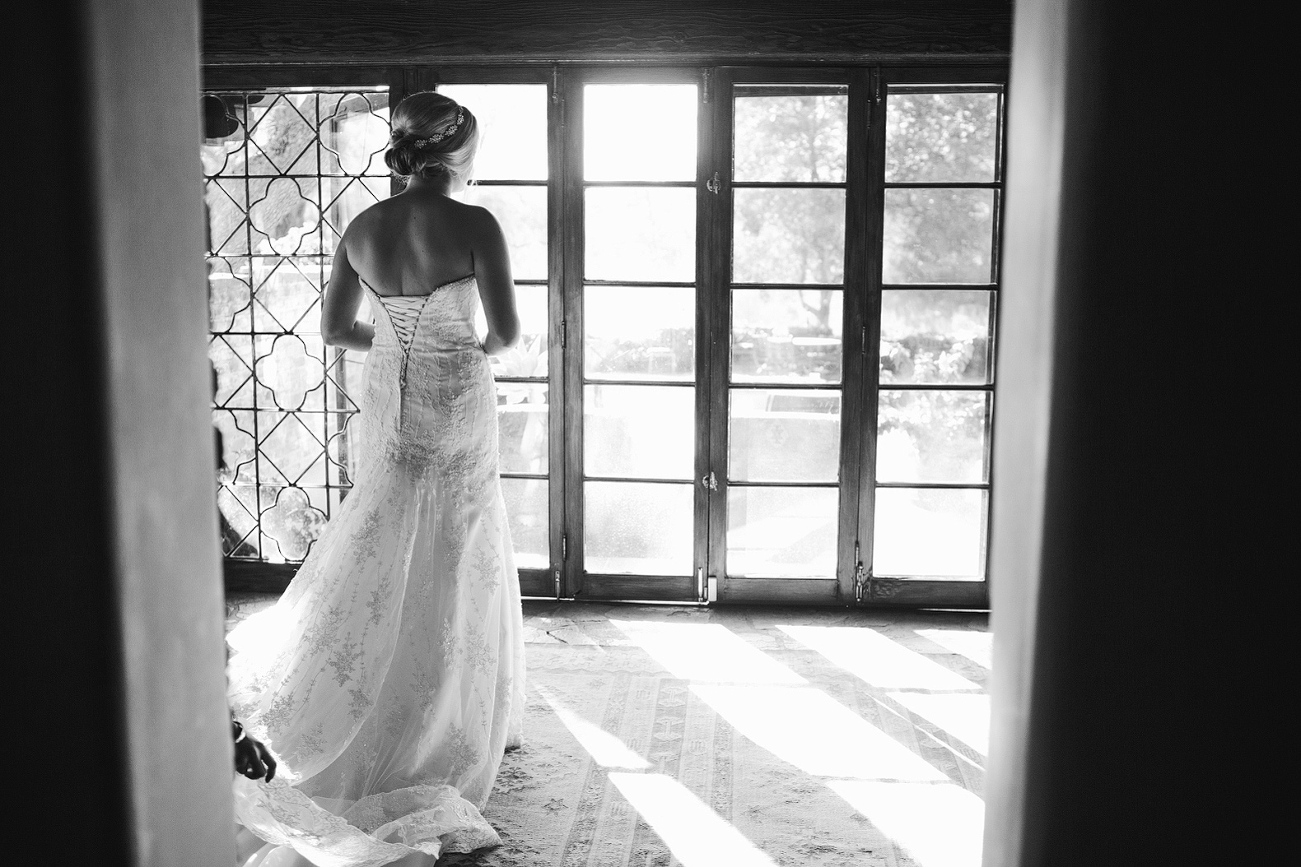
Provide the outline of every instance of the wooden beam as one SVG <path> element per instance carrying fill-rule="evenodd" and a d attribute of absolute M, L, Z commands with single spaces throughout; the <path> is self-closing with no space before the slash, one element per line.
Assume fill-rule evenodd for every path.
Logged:
<path fill-rule="evenodd" d="M 442 3 L 382 0 L 360 3 L 349 0 L 284 0 L 273 5 L 256 0 L 210 0 L 203 4 L 203 60 L 206 65 L 281 63 L 287 64 L 545 62 L 641 61 L 701 64 L 728 59 L 748 63 L 819 60 L 823 62 L 1006 61 L 1010 55 L 1011 0 L 883 0 L 871 4 L 824 0 L 789 3 L 776 0 L 644 0 L 635 4 L 604 0 L 573 2 L 525 0 L 448 0 Z"/>

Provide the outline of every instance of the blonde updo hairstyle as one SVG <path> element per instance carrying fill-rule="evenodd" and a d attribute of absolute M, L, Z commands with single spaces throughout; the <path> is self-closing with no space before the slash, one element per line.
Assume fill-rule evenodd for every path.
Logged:
<path fill-rule="evenodd" d="M 443 173 L 451 174 L 454 188 L 465 185 L 470 179 L 479 142 L 478 122 L 471 112 L 450 98 L 432 91 L 425 91 L 410 95 L 399 103 L 391 116 L 391 145 L 385 155 L 385 162 L 392 172 L 404 180 L 416 176 L 431 178 Z M 437 141 L 430 141 L 434 136 L 446 136 Z M 463 118 L 459 126 L 456 121 L 459 113 Z M 447 134 L 451 127 L 456 127 L 455 132 Z"/>

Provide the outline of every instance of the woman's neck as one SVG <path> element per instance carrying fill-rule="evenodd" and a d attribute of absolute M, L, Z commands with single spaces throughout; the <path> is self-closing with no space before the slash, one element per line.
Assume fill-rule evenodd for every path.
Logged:
<path fill-rule="evenodd" d="M 418 193 L 431 192 L 446 196 L 450 195 L 453 179 L 449 173 L 442 172 L 432 177 L 424 177 L 416 174 L 410 177 L 404 191 Z"/>

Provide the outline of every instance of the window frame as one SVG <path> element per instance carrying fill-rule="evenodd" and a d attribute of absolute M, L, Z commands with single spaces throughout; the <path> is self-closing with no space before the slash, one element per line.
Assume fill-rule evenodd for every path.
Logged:
<path fill-rule="evenodd" d="M 711 413 L 709 464 L 717 478 L 727 479 L 729 462 L 729 414 L 733 285 L 732 275 L 733 229 L 733 190 L 739 187 L 732 179 L 735 89 L 737 85 L 844 85 L 848 87 L 846 170 L 845 241 L 842 283 L 842 359 L 838 476 L 834 488 L 838 491 L 835 577 L 734 577 L 726 574 L 729 480 L 710 493 L 708 582 L 705 599 L 727 603 L 763 603 L 777 601 L 789 604 L 834 606 L 846 599 L 849 557 L 852 553 L 852 533 L 846 534 L 854 514 L 857 468 L 851 435 L 847 436 L 857 415 L 857 403 L 852 384 L 860 374 L 854 324 L 860 315 L 862 291 L 854 291 L 861 269 L 853 267 L 860 253 L 862 232 L 854 229 L 861 214 L 862 186 L 860 153 L 863 128 L 858 114 L 863 96 L 858 86 L 869 68 L 831 67 L 811 68 L 728 66 L 717 69 L 712 138 L 720 144 L 714 159 L 721 183 L 716 197 L 718 214 L 711 228 L 717 252 L 710 262 L 708 292 L 714 326 L 710 397 Z M 739 182 L 742 189 L 756 182 Z"/>
<path fill-rule="evenodd" d="M 981 488 L 987 491 L 981 531 L 981 579 L 973 580 L 876 575 L 871 567 L 875 538 L 876 489 L 880 487 L 875 474 L 879 400 L 880 329 L 867 328 L 871 339 L 867 371 L 863 377 L 864 410 L 871 425 L 871 458 L 865 461 L 858 531 L 862 540 L 862 570 L 856 593 L 859 605 L 923 607 L 988 608 L 990 603 L 989 542 L 995 477 L 993 435 L 997 373 L 998 319 L 999 305 L 998 288 L 1001 284 L 1002 200 L 1005 188 L 1006 143 L 1007 67 L 986 65 L 969 67 L 921 66 L 881 67 L 873 86 L 872 149 L 868 160 L 882 172 L 873 190 L 877 200 L 871 203 L 869 214 L 877 222 L 868 229 L 878 245 L 871 255 L 868 292 L 875 321 L 880 324 L 883 274 L 884 195 L 890 185 L 884 181 L 887 96 L 892 85 L 905 89 L 924 88 L 931 93 L 952 85 L 955 91 L 969 91 L 982 86 L 996 87 L 1000 92 L 995 147 L 994 211 L 992 221 L 990 285 L 992 305 L 989 336 L 991 373 L 986 388 L 991 400 L 985 421 L 985 446 L 989 464 L 983 485 L 937 485 L 933 487 Z M 976 288 L 978 284 L 942 284 L 954 289 Z M 907 284 L 906 288 L 919 288 L 920 284 Z M 929 487 L 913 483 L 905 487 Z"/>
<path fill-rule="evenodd" d="M 875 63 L 824 67 L 806 62 L 757 66 L 638 63 L 238 66 L 204 67 L 204 91 L 275 87 L 388 86 L 392 106 L 410 93 L 449 84 L 545 84 L 548 92 L 547 256 L 549 568 L 520 570 L 520 589 L 524 596 L 605 600 L 789 604 L 823 606 L 908 606 L 989 607 L 988 561 L 989 505 L 987 496 L 982 543 L 983 577 L 975 581 L 872 575 L 873 519 L 878 486 L 875 473 L 878 424 L 883 229 L 886 99 L 891 87 L 992 85 L 1000 90 L 996 153 L 991 278 L 991 289 L 990 382 L 976 389 L 995 394 L 1008 70 L 1005 64 L 892 65 Z M 726 478 L 730 376 L 733 88 L 748 84 L 831 84 L 848 86 L 842 357 L 836 568 L 834 578 L 729 577 L 726 573 L 727 484 L 710 489 L 708 477 Z M 695 480 L 693 484 L 693 574 L 688 576 L 605 575 L 584 570 L 583 371 L 584 203 L 582 96 L 586 83 L 696 83 L 699 87 L 697 136 L 696 205 Z M 284 587 L 300 564 L 226 560 L 227 586 Z M 994 490 L 992 398 L 984 438 L 990 465 L 984 484 L 962 486 Z M 717 171 L 719 182 L 716 194 L 707 187 Z"/>

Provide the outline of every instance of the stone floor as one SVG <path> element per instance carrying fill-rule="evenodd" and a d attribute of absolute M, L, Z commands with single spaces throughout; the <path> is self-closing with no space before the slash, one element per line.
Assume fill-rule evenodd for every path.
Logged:
<path fill-rule="evenodd" d="M 612 646 L 632 644 L 632 640 L 610 624 L 610 619 L 665 620 L 688 623 L 723 623 L 733 632 L 747 633 L 757 638 L 759 643 L 778 640 L 771 632 L 775 624 L 862 626 L 897 635 L 907 643 L 907 636 L 917 628 L 939 628 L 978 632 L 988 632 L 989 612 L 825 609 L 772 606 L 719 606 L 712 607 L 554 601 L 529 599 L 524 602 L 526 643 L 591 644 Z"/>
<path fill-rule="evenodd" d="M 774 867 L 972 867 L 979 865 L 988 731 L 989 617 L 981 612 L 677 606 L 527 600 L 523 603 L 529 686 L 525 749 L 508 754 L 485 814 L 503 836 L 501 848 L 439 860 L 451 867 L 598 867 L 750 864 Z M 228 598 L 228 627 L 276 597 L 242 593 Z M 632 772 L 602 756 L 612 748 L 639 769 Z M 699 847 L 708 838 L 712 855 Z"/>
<path fill-rule="evenodd" d="M 609 622 L 612 617 L 700 623 L 724 623 L 732 630 L 750 633 L 762 642 L 773 638 L 771 628 L 773 624 L 859 625 L 898 634 L 905 641 L 915 628 L 942 628 L 984 633 L 988 631 L 989 612 L 921 611 L 893 609 L 865 610 L 767 606 L 683 606 L 625 603 L 605 603 L 526 599 L 523 603 L 526 642 L 542 644 L 625 645 L 634 643 Z M 248 614 L 274 602 L 276 594 L 242 592 L 227 595 L 227 630 Z"/>
<path fill-rule="evenodd" d="M 945 664 L 959 668 L 983 687 L 990 667 L 988 638 L 989 612 L 976 611 L 939 611 L 896 609 L 864 610 L 769 606 L 717 606 L 713 607 L 623 603 L 604 603 L 525 599 L 523 605 L 526 644 L 548 645 L 629 646 L 637 643 L 610 620 L 663 621 L 677 623 L 719 623 L 760 649 L 781 649 L 796 646 L 793 640 L 774 627 L 778 625 L 861 626 L 888 637 L 898 645 L 925 655 L 944 657 Z M 227 631 L 247 615 L 274 602 L 277 595 L 247 592 L 227 595 Z M 971 637 L 959 640 L 962 649 L 940 645 L 921 634 L 928 630 L 969 633 Z"/>

